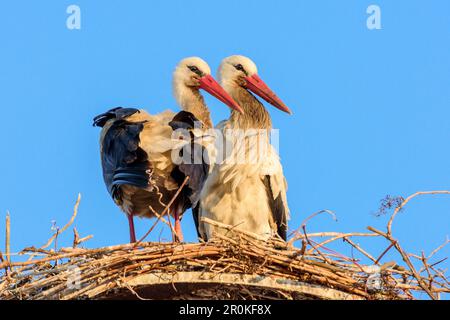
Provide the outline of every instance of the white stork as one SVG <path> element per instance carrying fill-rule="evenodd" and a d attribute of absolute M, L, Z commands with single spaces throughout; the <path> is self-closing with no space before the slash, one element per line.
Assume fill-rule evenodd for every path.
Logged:
<path fill-rule="evenodd" d="M 270 115 L 262 104 L 250 91 L 256 94 L 274 106 L 283 111 L 291 114 L 290 110 L 258 76 L 256 65 L 249 58 L 235 55 L 224 59 L 221 63 L 218 72 L 221 85 L 244 110 L 242 114 L 232 111 L 229 119 L 220 123 L 217 127 L 222 133 L 231 132 L 233 146 L 231 152 L 227 151 L 226 160 L 221 163 L 216 164 L 207 179 L 201 193 L 199 205 L 194 211 L 194 219 L 196 223 L 199 236 L 205 240 L 210 239 L 214 233 L 226 234 L 228 230 L 200 221 L 204 217 L 255 234 L 261 239 L 266 239 L 277 234 L 286 241 L 287 223 L 289 212 L 286 195 L 287 185 L 278 155 L 271 144 L 267 133 L 272 127 Z M 264 152 L 258 154 L 258 161 L 254 162 L 247 158 L 247 162 L 236 163 L 237 156 L 244 154 L 249 155 L 257 149 Z M 254 139 L 255 133 L 247 134 L 243 140 L 238 136 L 233 137 L 233 132 L 237 128 L 251 133 L 253 128 L 259 130 L 258 139 Z M 267 148 L 260 148 L 265 144 Z"/>
<path fill-rule="evenodd" d="M 197 205 L 199 195 L 209 171 L 209 163 L 173 163 L 172 151 L 180 147 L 180 141 L 173 137 L 174 130 L 181 128 L 190 130 L 191 146 L 197 142 L 198 130 L 197 121 L 201 121 L 200 135 L 212 126 L 209 110 L 199 90 L 203 89 L 237 111 L 243 111 L 210 75 L 210 69 L 206 62 L 196 56 L 182 60 L 177 66 L 173 75 L 173 91 L 177 102 L 183 111 L 177 113 L 168 110 L 156 115 L 151 115 L 145 111 L 132 108 L 115 108 L 94 118 L 94 125 L 102 128 L 100 139 L 101 160 L 104 180 L 108 190 L 114 201 L 128 217 L 131 242 L 136 242 L 133 217 L 154 217 L 162 213 L 188 175 L 189 178 L 170 208 L 170 212 L 175 218 L 175 239 L 179 241 L 183 240 L 180 223 L 180 216 L 189 208 Z M 199 150 L 205 151 L 205 147 L 202 143 Z"/>

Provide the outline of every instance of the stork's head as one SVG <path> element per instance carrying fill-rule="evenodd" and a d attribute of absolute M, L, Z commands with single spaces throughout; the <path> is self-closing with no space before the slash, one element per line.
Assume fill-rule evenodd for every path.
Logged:
<path fill-rule="evenodd" d="M 183 106 L 185 101 L 193 90 L 203 89 L 218 99 L 231 108 L 243 113 L 242 109 L 216 81 L 211 75 L 211 71 L 210 68 L 206 62 L 200 58 L 196 57 L 189 57 L 180 61 L 176 67 L 173 76 L 173 87 L 174 95 L 179 104 Z"/>
<path fill-rule="evenodd" d="M 291 110 L 288 108 L 264 82 L 258 75 L 258 71 L 254 62 L 250 59 L 244 56 L 238 55 L 234 55 L 223 59 L 219 67 L 218 74 L 219 80 L 221 84 L 228 92 L 232 92 L 233 88 L 239 86 L 251 91 L 262 98 L 266 101 L 282 111 L 292 114 Z"/>

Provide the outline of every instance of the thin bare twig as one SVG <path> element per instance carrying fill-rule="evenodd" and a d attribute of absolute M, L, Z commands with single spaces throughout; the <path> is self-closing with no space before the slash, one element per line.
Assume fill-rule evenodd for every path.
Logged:
<path fill-rule="evenodd" d="M 450 195 L 450 191 L 445 190 L 443 191 L 420 191 L 413 194 L 407 197 L 394 211 L 388 223 L 387 228 L 387 233 L 392 236 L 392 224 L 395 218 L 400 211 L 409 201 L 418 196 L 423 195 L 431 195 L 442 194 L 446 194 Z"/>
<path fill-rule="evenodd" d="M 6 258 L 8 262 L 11 262 L 10 253 L 11 253 L 10 248 L 10 214 L 11 213 L 7 212 L 6 217 L 6 233 L 5 246 L 5 250 Z"/>
<path fill-rule="evenodd" d="M 301 236 L 295 236 L 293 235 L 298 235 L 300 230 L 304 230 L 304 228 L 309 220 L 310 220 L 316 216 L 320 215 L 325 213 L 330 215 L 333 219 L 334 221 L 338 221 L 337 220 L 335 213 L 330 210 L 324 209 L 326 210 L 321 210 L 314 213 L 307 217 L 297 229 L 292 232 L 291 232 L 290 236 L 292 236 L 292 237 L 288 243 L 290 245 L 292 245 L 295 241 L 299 240 Z"/>
<path fill-rule="evenodd" d="M 79 194 L 73 210 L 73 213 L 70 220 L 69 221 L 64 227 L 58 230 L 55 233 L 44 245 L 39 248 L 44 249 L 50 246 L 57 237 L 58 235 L 62 233 L 68 228 L 72 225 L 76 217 L 78 212 L 78 208 L 81 200 L 81 194 Z"/>
<path fill-rule="evenodd" d="M 450 240 L 447 235 L 446 241 L 430 253 L 430 254 L 427 259 L 429 260 L 430 259 L 438 252 L 441 250 L 450 243 Z"/>
<path fill-rule="evenodd" d="M 344 237 L 343 239 L 364 255 L 371 260 L 376 264 L 378 264 L 378 260 L 377 262 L 374 257 L 367 252 L 358 245 L 351 240 L 347 237 Z"/>
<path fill-rule="evenodd" d="M 378 264 L 379 262 L 384 256 L 395 244 L 395 242 L 391 242 L 389 246 L 384 250 L 376 260 L 375 264 Z"/>
<path fill-rule="evenodd" d="M 150 229 L 149 229 L 143 237 L 136 242 L 135 247 L 139 245 L 151 232 L 157 224 L 161 218 L 162 217 L 167 213 L 169 209 L 172 205 L 181 192 L 182 190 L 189 180 L 189 176 L 186 176 L 183 182 L 178 189 L 161 214 L 157 216 L 157 219 Z M 170 225 L 171 231 L 173 236 L 175 231 L 172 226 L 171 223 Z M 168 219 L 170 224 L 170 218 L 169 219 Z"/>

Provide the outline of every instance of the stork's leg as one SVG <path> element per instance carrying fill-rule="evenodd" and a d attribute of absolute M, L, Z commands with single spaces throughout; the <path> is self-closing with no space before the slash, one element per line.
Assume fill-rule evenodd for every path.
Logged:
<path fill-rule="evenodd" d="M 183 236 L 181 228 L 180 217 L 180 211 L 176 209 L 174 213 L 175 224 L 174 228 L 175 230 L 175 241 L 179 242 L 183 242 Z"/>
<path fill-rule="evenodd" d="M 130 243 L 135 243 L 136 241 L 135 231 L 134 224 L 133 215 L 131 214 L 127 214 L 128 221 L 129 225 L 130 241 Z"/>

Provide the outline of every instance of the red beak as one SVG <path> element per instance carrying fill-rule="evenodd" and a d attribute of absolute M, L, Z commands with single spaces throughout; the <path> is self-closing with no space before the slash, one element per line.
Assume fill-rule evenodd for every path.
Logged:
<path fill-rule="evenodd" d="M 291 110 L 288 108 L 264 82 L 256 73 L 252 76 L 245 77 L 246 83 L 247 81 L 246 88 L 253 92 L 277 108 L 289 114 L 292 114 Z"/>
<path fill-rule="evenodd" d="M 217 82 L 211 75 L 204 75 L 200 80 L 200 88 L 206 91 L 216 98 L 221 101 L 232 109 L 236 110 L 242 114 L 244 113 L 242 109 L 221 86 Z"/>

